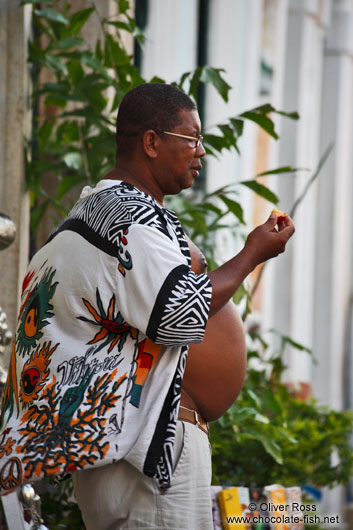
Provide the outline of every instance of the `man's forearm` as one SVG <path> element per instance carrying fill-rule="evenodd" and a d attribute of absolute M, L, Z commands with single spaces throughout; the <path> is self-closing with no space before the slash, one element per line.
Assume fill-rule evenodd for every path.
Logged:
<path fill-rule="evenodd" d="M 276 214 L 271 214 L 270 218 L 263 224 L 254 229 L 249 235 L 244 247 L 236 256 L 214 271 L 208 273 L 212 283 L 212 295 L 209 316 L 217 312 L 235 293 L 250 272 L 252 272 L 257 265 L 266 261 L 285 251 L 286 243 L 295 231 L 292 220 L 287 216 L 278 224 L 278 230 L 276 230 L 277 218 Z"/>

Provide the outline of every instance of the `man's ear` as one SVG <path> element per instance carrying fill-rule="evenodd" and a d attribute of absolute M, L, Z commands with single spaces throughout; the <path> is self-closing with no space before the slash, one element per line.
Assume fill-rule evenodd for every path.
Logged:
<path fill-rule="evenodd" d="M 158 134 L 153 130 L 147 130 L 143 135 L 142 140 L 144 152 L 151 158 L 156 158 L 158 154 L 158 149 L 160 141 L 160 138 Z"/>

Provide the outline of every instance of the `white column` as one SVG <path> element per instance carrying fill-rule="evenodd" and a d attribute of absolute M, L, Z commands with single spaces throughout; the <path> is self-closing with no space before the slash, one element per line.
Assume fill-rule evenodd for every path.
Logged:
<path fill-rule="evenodd" d="M 16 224 L 17 230 L 17 239 L 8 249 L 0 252 L 0 304 L 8 315 L 8 322 L 10 329 L 14 331 L 17 317 L 20 287 L 28 259 L 29 221 L 29 210 L 28 199 L 24 192 L 24 181 L 23 138 L 25 126 L 25 117 L 26 108 L 25 101 L 27 76 L 26 67 L 26 39 L 25 30 L 28 11 L 19 6 L 19 0 L 0 0 L 0 9 L 0 122 L 0 211 L 10 216 Z M 8 359 L 0 359 L 0 363 L 7 367 Z"/>
<path fill-rule="evenodd" d="M 250 0 L 246 2 L 235 2 L 231 0 L 210 0 L 209 34 L 207 54 L 208 64 L 213 67 L 224 68 L 226 72 L 223 76 L 232 88 L 229 94 L 229 102 L 225 103 L 212 86 L 207 88 L 206 128 L 209 128 L 226 120 L 259 104 L 260 54 L 262 3 L 257 0 Z M 212 158 L 208 160 L 209 178 L 208 189 L 212 190 L 229 183 L 252 177 L 254 173 L 255 138 L 256 126 L 247 121 L 244 135 L 240 141 L 241 157 L 235 152 L 223 152 L 219 162 Z"/>
<path fill-rule="evenodd" d="M 245 2 L 238 2 L 230 0 L 210 0 L 207 58 L 208 64 L 213 67 L 225 69 L 224 77 L 232 88 L 229 94 L 229 102 L 225 103 L 213 87 L 209 86 L 206 92 L 206 120 L 205 129 L 220 134 L 216 129 L 211 129 L 214 125 L 226 122 L 228 118 L 233 117 L 260 104 L 260 48 L 262 13 L 262 3 L 257 0 L 249 0 Z M 257 126 L 250 122 L 246 122 L 243 135 L 239 142 L 240 156 L 234 151 L 221 153 L 219 160 L 209 156 L 207 160 L 207 191 L 213 191 L 222 186 L 244 180 L 253 178 L 255 171 L 256 138 Z M 218 234 L 218 244 L 221 261 L 229 259 L 243 242 L 234 240 L 234 236 L 227 229 Z M 239 186 L 239 200 L 243 206 L 245 221 L 250 222 L 252 218 L 253 193 Z"/>
<path fill-rule="evenodd" d="M 276 21 L 275 23 L 276 33 L 274 37 L 275 45 L 274 69 L 272 86 L 273 90 L 270 103 L 278 110 L 283 110 L 284 90 L 284 77 L 286 73 L 286 46 L 288 23 L 287 25 L 288 11 L 288 0 L 281 1 L 279 0 L 276 12 Z M 276 274 L 275 260 L 266 264 L 262 280 L 263 293 L 262 306 L 262 315 L 263 329 L 266 330 L 273 328 L 274 317 L 274 313 L 276 309 L 276 301 L 275 297 L 276 285 L 278 281 Z M 281 151 L 281 140 L 271 140 L 269 155 L 269 160 L 268 169 L 273 169 L 280 166 L 279 155 Z M 267 178 L 266 183 L 271 190 L 278 194 L 279 183 L 284 176 L 271 176 Z M 282 134 L 281 130 L 283 119 L 278 115 L 271 116 L 275 123 L 275 128 L 281 138 Z M 269 336 L 268 340 L 272 343 L 276 342 L 273 336 Z M 288 179 L 288 175 L 284 177 Z M 283 205 L 279 204 L 279 208 Z"/>
<path fill-rule="evenodd" d="M 197 57 L 198 0 L 150 0 L 148 4 L 148 16 L 147 27 L 145 32 L 146 40 L 143 46 L 142 75 L 149 80 L 155 75 L 169 82 L 177 81 L 182 74 L 195 68 Z"/>
<path fill-rule="evenodd" d="M 301 119 L 297 122 L 286 119 L 282 120 L 279 160 L 278 166 L 289 165 L 301 168 L 309 168 L 311 172 L 301 172 L 292 177 L 282 177 L 278 179 L 278 193 L 281 199 L 281 208 L 289 212 L 295 200 L 301 193 L 317 165 L 321 153 L 319 149 L 320 127 L 320 114 L 322 61 L 324 32 L 323 27 L 327 13 L 327 4 L 314 1 L 306 1 L 290 0 L 288 6 L 288 20 L 284 74 L 283 97 L 281 108 L 286 111 L 298 111 Z M 274 316 L 273 327 L 309 347 L 313 346 L 313 308 L 315 248 L 315 215 L 317 199 L 317 183 L 312 188 L 295 214 L 296 234 L 289 244 L 285 254 L 276 259 L 274 270 L 275 283 L 274 288 Z M 312 364 L 307 354 L 292 350 L 288 354 L 287 363 L 289 367 L 287 379 L 294 381 L 310 381 Z"/>
<path fill-rule="evenodd" d="M 322 129 L 321 145 L 323 150 L 329 143 L 334 142 L 334 150 L 320 177 L 318 198 L 319 202 L 316 253 L 317 251 L 315 317 L 315 350 L 319 359 L 319 365 L 315 371 L 314 380 L 316 394 L 325 402 L 336 408 L 342 408 L 343 391 L 342 384 L 344 347 L 345 323 L 349 299 L 349 289 L 351 273 L 349 267 L 351 255 L 352 199 L 352 153 L 353 83 L 353 3 L 349 0 L 333 0 L 332 24 L 326 39 L 323 80 Z"/>

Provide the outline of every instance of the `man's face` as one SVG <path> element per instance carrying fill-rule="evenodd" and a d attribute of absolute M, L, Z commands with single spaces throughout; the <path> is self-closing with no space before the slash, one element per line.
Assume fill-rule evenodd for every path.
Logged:
<path fill-rule="evenodd" d="M 197 148 L 191 146 L 190 140 L 176 136 L 160 133 L 161 142 L 157 161 L 157 172 L 155 175 L 159 185 L 164 195 L 173 194 L 177 194 L 182 190 L 191 187 L 198 176 L 202 166 L 200 158 L 205 155 L 205 151 L 201 143 Z M 168 132 L 184 135 L 197 138 L 201 131 L 201 123 L 197 111 L 182 110 L 179 115 L 180 120 L 180 124 Z"/>

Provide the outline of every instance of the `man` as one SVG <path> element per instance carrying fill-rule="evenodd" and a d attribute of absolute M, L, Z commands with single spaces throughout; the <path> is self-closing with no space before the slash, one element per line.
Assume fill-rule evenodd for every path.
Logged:
<path fill-rule="evenodd" d="M 1 462 L 0 477 L 4 478 L 9 468 L 18 467 L 19 480 L 30 480 L 51 474 L 73 473 L 76 494 L 87 530 L 138 529 L 212 529 L 209 489 L 211 469 L 206 420 L 213 420 L 223 413 L 239 392 L 245 371 L 245 346 L 242 326 L 230 300 L 247 275 L 260 263 L 282 252 L 295 229 L 287 216 L 276 232 L 277 217 L 273 216 L 250 234 L 242 251 L 218 269 L 206 275 L 203 257 L 187 238 L 175 214 L 164 207 L 164 197 L 190 187 L 198 176 L 205 153 L 202 143 L 200 120 L 193 101 L 174 86 L 159 84 L 144 84 L 130 91 L 120 104 L 117 121 L 117 155 L 115 167 L 94 187 L 86 187 L 68 216 L 31 261 L 23 286 L 22 303 L 1 417 L 5 457 Z M 11 486 L 1 479 L 2 490 L 9 490 Z M 191 343 L 190 355 L 186 366 L 188 347 Z"/>

